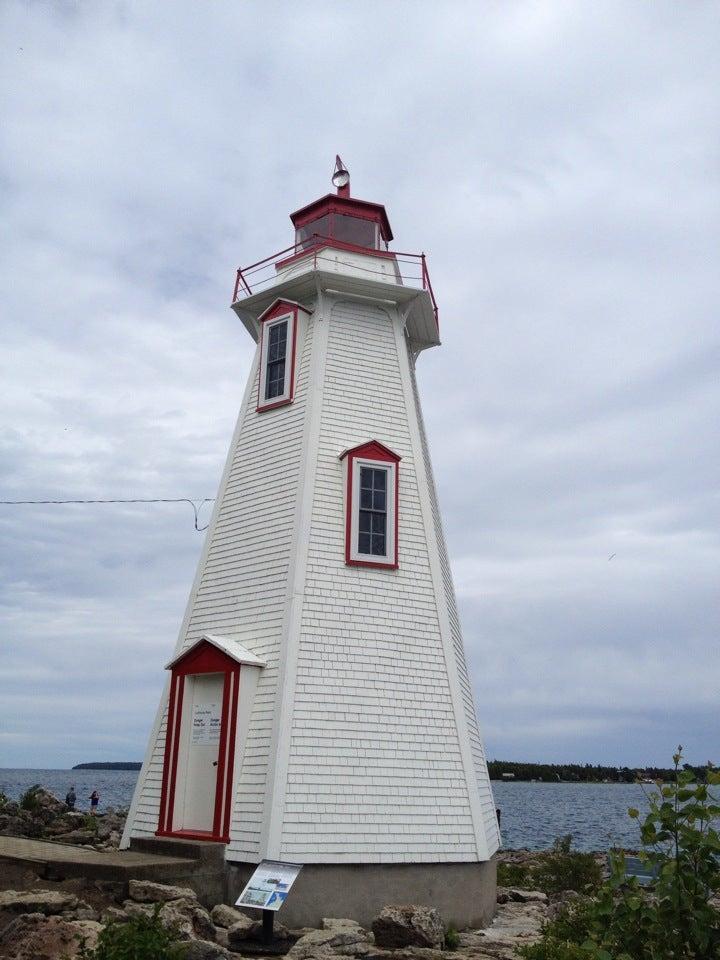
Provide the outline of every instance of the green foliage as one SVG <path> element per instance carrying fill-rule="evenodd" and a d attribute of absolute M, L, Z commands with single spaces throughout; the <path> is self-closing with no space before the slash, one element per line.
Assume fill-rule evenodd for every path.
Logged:
<path fill-rule="evenodd" d="M 555 919 L 544 926 L 542 940 L 534 945 L 523 947 L 518 950 L 518 955 L 526 960 L 588 960 L 588 953 L 581 945 L 586 941 L 590 933 L 593 918 L 594 902 L 583 898 L 569 902 Z"/>
<path fill-rule="evenodd" d="M 602 871 L 593 854 L 582 853 L 571 849 L 572 837 L 568 835 L 556 840 L 551 851 L 539 854 L 535 863 L 522 864 L 501 862 L 498 865 L 498 883 L 503 886 L 540 890 L 552 896 L 568 890 L 584 894 L 591 893 L 599 888 L 602 878 Z"/>
<path fill-rule="evenodd" d="M 151 916 L 141 915 L 134 917 L 123 923 L 110 923 L 101 931 L 97 947 L 92 951 L 83 946 L 80 953 L 81 960 L 181 960 L 185 951 L 184 946 L 175 942 L 177 934 L 175 930 L 165 927 L 158 916 L 160 905 L 158 905 Z"/>
<path fill-rule="evenodd" d="M 514 887 L 520 889 L 535 889 L 534 880 L 530 865 L 528 864 L 499 861 L 497 868 L 497 881 L 500 886 L 509 887 Z"/>
<path fill-rule="evenodd" d="M 456 951 L 460 943 L 460 939 L 458 931 L 453 925 L 449 925 L 445 932 L 444 943 L 444 948 L 449 951 Z"/>
<path fill-rule="evenodd" d="M 555 895 L 564 891 L 571 890 L 580 893 L 592 893 L 600 887 L 602 879 L 602 870 L 594 855 L 571 850 L 572 836 L 568 835 L 555 841 L 553 850 L 542 858 L 535 872 L 534 878 L 537 888 L 549 895 Z"/>
<path fill-rule="evenodd" d="M 9 800 L 8 796 L 7 795 L 4 791 L 0 790 L 0 807 L 3 807 Z"/>
<path fill-rule="evenodd" d="M 504 780 L 503 774 L 513 774 L 513 779 L 519 781 L 535 780 L 545 782 L 614 782 L 635 783 L 638 779 L 671 780 L 674 772 L 670 769 L 651 767 L 640 769 L 624 767 L 613 767 L 589 764 L 549 764 L 510 762 L 493 760 L 488 763 L 489 775 L 492 780 Z M 699 780 L 704 779 L 704 768 L 696 768 Z"/>
<path fill-rule="evenodd" d="M 35 784 L 27 789 L 22 795 L 20 799 L 20 808 L 31 811 L 37 810 L 39 803 L 37 796 L 38 791 L 42 789 L 40 784 Z"/>
<path fill-rule="evenodd" d="M 544 929 L 542 940 L 533 953 L 520 953 L 529 960 L 574 960 L 575 955 L 567 952 L 568 944 L 581 949 L 586 960 L 718 960 L 720 956 L 720 912 L 709 904 L 709 898 L 720 889 L 720 835 L 716 827 L 720 817 L 720 804 L 710 789 L 720 784 L 720 773 L 708 767 L 704 783 L 697 782 L 693 769 L 681 768 L 681 747 L 674 757 L 674 778 L 671 784 L 662 786 L 648 797 L 649 811 L 640 829 L 643 850 L 641 858 L 655 878 L 652 888 L 642 888 L 636 878 L 627 878 L 623 853 L 611 855 L 611 875 L 589 907 L 573 917 L 570 911 Z M 639 812 L 631 808 L 629 815 L 639 820 Z"/>
<path fill-rule="evenodd" d="M 97 817 L 89 814 L 87 814 L 84 816 L 82 828 L 95 834 L 97 834 L 98 830 L 98 821 Z"/>

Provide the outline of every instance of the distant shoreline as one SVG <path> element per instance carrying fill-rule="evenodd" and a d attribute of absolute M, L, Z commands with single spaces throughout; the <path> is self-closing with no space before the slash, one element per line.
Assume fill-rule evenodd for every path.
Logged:
<path fill-rule="evenodd" d="M 609 766 L 594 764 L 548 764 L 492 760 L 487 763 L 490 780 L 500 782 L 530 782 L 534 781 L 550 783 L 643 783 L 669 782 L 675 780 L 675 770 L 650 766 L 645 767 Z M 683 769 L 692 770 L 700 783 L 705 781 L 707 768 L 684 764 Z"/>
<path fill-rule="evenodd" d="M 87 762 L 75 765 L 70 769 L 75 770 L 114 770 L 139 771 L 142 765 L 141 762 Z"/>

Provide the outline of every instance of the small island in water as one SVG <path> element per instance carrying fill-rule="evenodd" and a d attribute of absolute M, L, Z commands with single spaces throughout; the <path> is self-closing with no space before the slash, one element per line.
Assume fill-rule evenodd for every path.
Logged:
<path fill-rule="evenodd" d="M 116 770 L 139 771 L 142 765 L 141 762 L 87 762 L 75 765 L 70 769 L 77 770 Z"/>

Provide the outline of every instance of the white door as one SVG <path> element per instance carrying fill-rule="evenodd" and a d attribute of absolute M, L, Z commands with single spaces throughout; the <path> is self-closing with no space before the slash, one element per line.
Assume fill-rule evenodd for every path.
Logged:
<path fill-rule="evenodd" d="M 201 832 L 212 832 L 214 819 L 222 709 L 224 674 L 201 674 L 186 677 L 183 704 L 178 762 L 176 796 L 173 823 L 173 830 Z"/>

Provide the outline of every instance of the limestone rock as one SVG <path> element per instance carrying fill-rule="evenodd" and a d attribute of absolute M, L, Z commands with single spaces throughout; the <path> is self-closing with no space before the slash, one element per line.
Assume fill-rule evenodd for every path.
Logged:
<path fill-rule="evenodd" d="M 152 903 L 184 899 L 198 899 L 193 889 L 144 880 L 130 880 L 128 886 L 129 899 L 143 903 Z"/>
<path fill-rule="evenodd" d="M 321 930 L 344 929 L 350 929 L 363 930 L 359 923 L 351 919 L 343 918 L 323 918 L 321 922 Z"/>
<path fill-rule="evenodd" d="M 166 927 L 177 929 L 178 933 L 178 939 L 187 940 L 197 939 L 214 940 L 216 931 L 208 911 L 200 905 L 196 899 L 184 898 L 165 902 L 160 910 L 159 916 Z"/>
<path fill-rule="evenodd" d="M 101 918 L 102 922 L 106 924 L 112 922 L 125 922 L 128 918 L 128 914 L 123 910 L 117 907 L 110 906 L 103 910 Z"/>
<path fill-rule="evenodd" d="M 87 948 L 92 949 L 97 945 L 98 936 L 102 928 L 100 924 L 92 921 L 67 920 L 58 916 L 47 917 L 39 912 L 16 917 L 0 934 L 0 954 L 13 960 L 57 960 L 61 957 L 68 960 L 77 957 L 83 942 Z"/>
<path fill-rule="evenodd" d="M 367 937 L 367 933 L 358 925 L 348 921 L 346 925 L 339 924 L 333 927 L 313 931 L 304 935 L 292 946 L 287 955 L 290 960 L 309 960 L 309 958 L 337 955 L 350 956 L 361 956 L 369 952 L 370 948 Z"/>
<path fill-rule="evenodd" d="M 183 945 L 183 960 L 228 960 L 231 956 L 228 950 L 216 943 L 206 940 L 193 940 Z"/>
<path fill-rule="evenodd" d="M 0 891 L 0 911 L 6 911 L 19 914 L 31 914 L 38 913 L 47 915 L 56 914 L 72 910 L 78 906 L 78 898 L 74 895 L 52 890 L 39 890 L 17 891 Z"/>
<path fill-rule="evenodd" d="M 439 948 L 443 947 L 445 930 L 444 924 L 435 908 L 416 905 L 389 905 L 373 920 L 372 927 L 377 946 L 389 949 L 393 949 L 412 946 Z"/>
<path fill-rule="evenodd" d="M 535 890 L 528 890 L 510 889 L 508 892 L 509 901 L 523 903 L 548 903 L 548 897 L 544 892 Z"/>
<path fill-rule="evenodd" d="M 164 926 L 175 932 L 177 939 L 185 941 L 197 939 L 214 940 L 216 935 L 216 929 L 207 910 L 201 906 L 195 898 L 180 898 L 175 900 L 153 903 L 140 903 L 128 899 L 123 905 L 123 910 L 127 916 L 136 916 L 140 915 L 151 916 L 158 908 L 158 916 Z"/>
<path fill-rule="evenodd" d="M 237 950 L 239 945 L 252 938 L 250 934 L 256 922 L 243 915 L 227 929 L 228 941 L 228 947 L 232 950 Z M 214 908 L 212 916 L 214 920 L 215 908 Z"/>
<path fill-rule="evenodd" d="M 220 927 L 229 928 L 236 924 L 241 924 L 245 923 L 248 931 L 253 924 L 255 922 L 238 910 L 231 906 L 226 904 L 216 904 L 211 911 L 211 917 L 215 925 Z"/>

